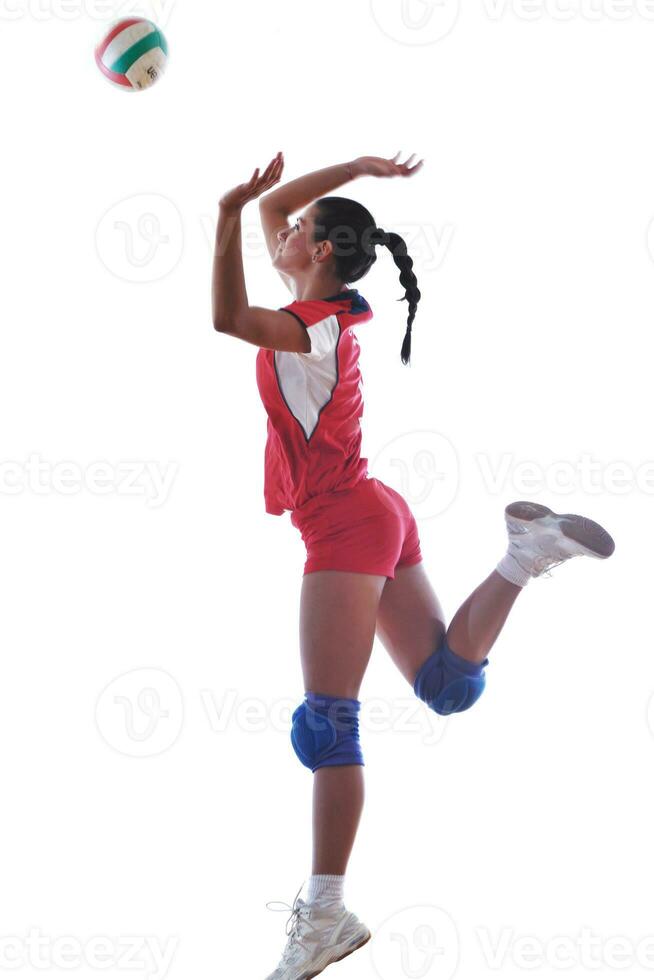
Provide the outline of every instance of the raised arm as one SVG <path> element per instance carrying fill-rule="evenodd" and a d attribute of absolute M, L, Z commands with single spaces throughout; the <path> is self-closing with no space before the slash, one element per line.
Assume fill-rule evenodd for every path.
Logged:
<path fill-rule="evenodd" d="M 311 344 L 306 331 L 296 318 L 288 313 L 250 306 L 246 289 L 242 255 L 241 212 L 246 203 L 256 198 L 279 181 L 283 168 L 283 159 L 279 153 L 261 175 L 258 168 L 250 180 L 225 194 L 220 201 L 213 265 L 212 290 L 212 316 L 215 329 L 260 347 L 283 351 L 306 352 L 311 351 Z"/>
<path fill-rule="evenodd" d="M 261 198 L 259 206 L 262 224 L 269 253 L 273 258 L 277 250 L 279 232 L 288 229 L 290 215 L 307 206 L 317 199 L 358 178 L 367 175 L 380 177 L 409 176 L 421 169 L 422 161 L 412 166 L 413 155 L 404 163 L 399 162 L 401 154 L 397 153 L 395 157 L 390 159 L 367 156 L 312 172 L 290 182 Z M 282 278 L 288 283 L 288 278 L 281 273 Z"/>

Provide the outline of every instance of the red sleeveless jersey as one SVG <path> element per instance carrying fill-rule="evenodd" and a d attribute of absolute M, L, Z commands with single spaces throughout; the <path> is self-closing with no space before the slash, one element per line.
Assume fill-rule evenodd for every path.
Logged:
<path fill-rule="evenodd" d="M 276 351 L 260 348 L 256 362 L 257 385 L 268 416 L 264 474 L 265 512 L 277 515 L 300 507 L 312 497 L 326 492 L 351 488 L 367 476 L 367 459 L 360 456 L 362 438 L 360 420 L 363 413 L 362 378 L 359 366 L 359 346 L 353 327 L 372 319 L 372 312 L 366 300 L 354 288 L 324 300 L 295 301 L 282 309 L 297 318 L 306 328 L 311 341 L 311 352 L 305 353 Z"/>

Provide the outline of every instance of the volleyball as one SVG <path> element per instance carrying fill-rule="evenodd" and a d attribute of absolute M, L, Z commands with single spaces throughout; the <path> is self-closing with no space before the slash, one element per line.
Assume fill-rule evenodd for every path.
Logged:
<path fill-rule="evenodd" d="M 135 91 L 147 89 L 157 81 L 165 69 L 168 56 L 168 46 L 164 35 L 157 25 L 145 18 L 133 17 L 120 20 L 110 27 L 96 48 L 95 53 L 96 64 L 108 80 L 127 91 Z"/>

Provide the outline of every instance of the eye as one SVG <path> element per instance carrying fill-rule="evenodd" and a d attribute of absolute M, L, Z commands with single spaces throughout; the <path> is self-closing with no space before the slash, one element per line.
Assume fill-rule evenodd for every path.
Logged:
<path fill-rule="evenodd" d="M 299 219 L 295 222 L 294 226 L 294 230 L 298 231 L 300 230 Z"/>

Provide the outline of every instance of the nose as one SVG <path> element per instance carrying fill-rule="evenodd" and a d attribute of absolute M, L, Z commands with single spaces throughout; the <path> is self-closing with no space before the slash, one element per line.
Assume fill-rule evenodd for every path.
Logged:
<path fill-rule="evenodd" d="M 289 228 L 287 229 L 283 229 L 278 232 L 277 236 L 280 243 L 284 243 L 289 234 L 291 229 Z"/>

